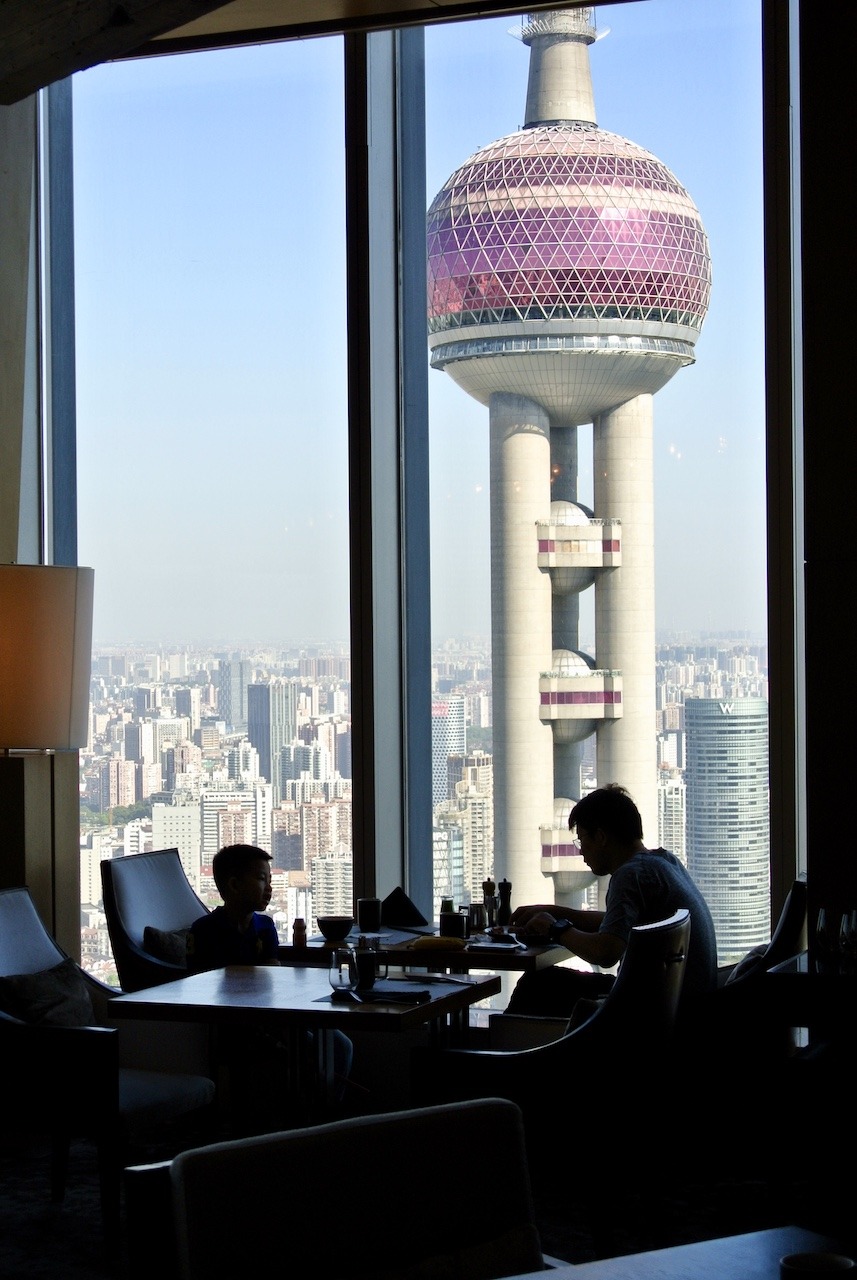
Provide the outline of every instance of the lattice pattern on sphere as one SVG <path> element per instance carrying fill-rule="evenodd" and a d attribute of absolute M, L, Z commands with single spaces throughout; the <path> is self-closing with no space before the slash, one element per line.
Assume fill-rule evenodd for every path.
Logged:
<path fill-rule="evenodd" d="M 613 319 L 665 322 L 700 330 L 708 307 L 711 284 L 710 250 L 698 210 L 681 184 L 657 158 L 630 141 L 586 123 L 524 129 L 477 152 L 451 176 L 432 203 L 428 217 L 428 287 L 430 331 L 435 333 L 465 326 L 514 321 L 564 319 Z"/>

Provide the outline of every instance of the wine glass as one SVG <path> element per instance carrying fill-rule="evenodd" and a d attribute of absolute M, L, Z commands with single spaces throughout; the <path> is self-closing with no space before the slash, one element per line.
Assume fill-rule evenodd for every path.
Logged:
<path fill-rule="evenodd" d="M 838 944 L 840 957 L 843 968 L 852 971 L 857 960 L 857 909 L 842 913 L 840 921 Z"/>
<path fill-rule="evenodd" d="M 358 985 L 359 975 L 355 953 L 352 948 L 344 946 L 334 948 L 331 954 L 329 973 L 329 980 L 335 997 L 352 993 Z"/>
<path fill-rule="evenodd" d="M 819 965 L 823 968 L 827 968 L 836 961 L 838 949 L 838 934 L 830 916 L 828 909 L 823 906 L 819 908 L 816 920 L 815 939 Z"/>

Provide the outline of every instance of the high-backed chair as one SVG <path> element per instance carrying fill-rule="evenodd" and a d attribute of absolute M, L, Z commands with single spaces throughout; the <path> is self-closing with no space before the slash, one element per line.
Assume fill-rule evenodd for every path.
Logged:
<path fill-rule="evenodd" d="M 412 1051 L 412 1099 L 416 1105 L 440 1104 L 462 1099 L 487 1096 L 504 1097 L 517 1103 L 522 1110 L 532 1158 L 540 1160 L 557 1136 L 557 1116 L 571 1120 L 569 1098 L 577 1095 L 582 1105 L 574 1107 L 574 1130 L 584 1139 L 588 1116 L 602 1126 L 604 1108 L 586 1108 L 581 1098 L 597 1087 L 599 1096 L 609 1097 L 612 1088 L 633 1077 L 640 1087 L 645 1077 L 653 1082 L 664 1066 L 678 1010 L 690 933 L 690 913 L 684 908 L 665 921 L 633 928 L 615 983 L 589 1019 L 552 1042 L 521 1051 L 434 1049 L 421 1046 Z"/>
<path fill-rule="evenodd" d="M 104 908 L 111 945 L 121 986 L 125 991 L 132 992 L 173 980 L 187 973 L 183 958 L 185 933 L 196 919 L 207 913 L 208 909 L 192 888 L 183 869 L 177 849 L 165 849 L 101 861 L 101 872 Z"/>
<path fill-rule="evenodd" d="M 261 1194 L 277 1207 L 286 1236 L 289 1272 L 322 1276 L 330 1280 L 440 1280 L 460 1275 L 487 1280 L 546 1267 L 536 1225 L 519 1108 L 506 1100 L 488 1099 L 442 1107 L 393 1112 L 217 1144 L 181 1153 L 167 1165 L 126 1169 L 126 1196 L 132 1276 L 169 1275 L 170 1233 L 163 1230 L 167 1217 L 177 1248 L 180 1280 L 201 1280 L 243 1274 L 247 1265 L 247 1232 L 232 1227 L 258 1218 Z M 472 1153 L 486 1153 L 478 1177 L 479 1197 L 475 1208 Z"/>
<path fill-rule="evenodd" d="M 123 1040 L 117 1028 L 108 1026 L 110 1000 L 119 993 L 91 977 L 60 948 L 43 925 L 26 886 L 0 891 L 0 1061 L 7 1128 L 17 1125 L 21 1133 L 49 1133 L 52 1143 L 51 1192 L 55 1202 L 64 1199 L 71 1137 L 89 1137 L 97 1144 L 104 1224 L 107 1240 L 115 1246 L 118 1236 L 122 1165 L 130 1143 L 163 1131 L 165 1125 L 196 1112 L 204 1113 L 214 1099 L 214 1081 L 202 1075 L 137 1069 L 125 1056 Z"/>
<path fill-rule="evenodd" d="M 718 987 L 726 986 L 767 972 L 775 966 L 800 953 L 806 946 L 807 912 L 807 885 L 805 876 L 799 876 L 793 883 L 787 895 L 769 943 L 753 948 L 736 964 L 719 967 L 718 973 Z"/>

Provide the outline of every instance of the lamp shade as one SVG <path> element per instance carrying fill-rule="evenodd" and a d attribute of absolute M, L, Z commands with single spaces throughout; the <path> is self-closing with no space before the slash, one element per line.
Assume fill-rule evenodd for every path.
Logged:
<path fill-rule="evenodd" d="M 0 565 L 0 749 L 74 749 L 85 745 L 88 737 L 94 576 L 92 568 L 27 565 Z"/>

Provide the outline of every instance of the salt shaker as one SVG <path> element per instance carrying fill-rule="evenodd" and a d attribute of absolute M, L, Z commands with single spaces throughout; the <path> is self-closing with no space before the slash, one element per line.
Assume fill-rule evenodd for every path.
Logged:
<path fill-rule="evenodd" d="M 301 917 L 296 917 L 293 923 L 292 943 L 295 948 L 305 948 L 307 944 L 307 936 L 305 920 Z"/>

